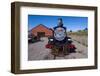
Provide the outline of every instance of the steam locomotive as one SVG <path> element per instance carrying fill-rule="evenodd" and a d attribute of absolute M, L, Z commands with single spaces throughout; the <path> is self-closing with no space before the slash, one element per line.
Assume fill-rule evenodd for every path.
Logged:
<path fill-rule="evenodd" d="M 54 26 L 53 35 L 53 36 L 48 38 L 48 44 L 46 45 L 46 49 L 47 48 L 51 49 L 51 54 L 54 55 L 54 59 L 58 56 L 65 56 L 69 54 L 69 53 L 76 52 L 75 49 L 76 49 L 75 45 L 72 44 L 72 39 L 69 37 L 67 35 L 66 27 L 63 26 L 63 23 L 62 18 L 59 18 L 58 20 L 58 24 L 55 28 Z"/>

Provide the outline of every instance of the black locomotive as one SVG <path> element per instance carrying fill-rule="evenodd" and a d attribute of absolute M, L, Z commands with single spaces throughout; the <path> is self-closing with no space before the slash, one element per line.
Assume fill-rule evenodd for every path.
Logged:
<path fill-rule="evenodd" d="M 75 52 L 76 47 L 74 47 L 76 46 L 72 44 L 72 39 L 71 38 L 67 36 L 67 32 L 66 29 L 67 31 L 66 27 L 63 26 L 63 22 L 61 18 L 59 18 L 58 20 L 58 24 L 55 28 L 54 26 L 53 32 L 53 36 L 48 38 L 48 44 L 46 45 L 46 49 L 47 48 L 51 49 L 51 54 L 54 55 L 54 60 L 56 57 L 57 56 L 64 56 L 69 54 L 70 53 Z"/>

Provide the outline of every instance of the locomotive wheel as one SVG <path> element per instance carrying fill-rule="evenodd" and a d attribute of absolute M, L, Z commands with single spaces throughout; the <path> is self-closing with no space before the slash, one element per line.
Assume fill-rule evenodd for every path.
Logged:
<path fill-rule="evenodd" d="M 56 59 L 57 55 L 59 57 L 63 57 L 69 54 L 68 50 L 69 52 L 69 49 L 65 46 L 61 47 L 63 48 L 56 47 L 58 46 L 53 46 L 51 52 L 52 55 L 54 55 L 54 58 L 52 59 Z"/>
<path fill-rule="evenodd" d="M 55 46 L 54 45 L 51 51 L 51 54 L 55 56 L 58 56 L 58 52 L 59 52 L 58 48 Z"/>
<path fill-rule="evenodd" d="M 63 48 L 63 54 L 65 55 L 69 55 L 69 51 L 68 53 L 69 49 L 65 46 Z"/>

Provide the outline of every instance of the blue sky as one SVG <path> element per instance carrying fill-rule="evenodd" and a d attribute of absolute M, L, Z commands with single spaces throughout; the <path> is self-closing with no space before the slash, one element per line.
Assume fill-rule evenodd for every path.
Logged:
<path fill-rule="evenodd" d="M 84 17 L 70 16 L 56 16 L 42 15 L 28 15 L 28 25 L 29 29 L 28 27 L 29 30 L 33 28 L 39 24 L 42 24 L 50 28 L 52 28 L 56 26 L 57 26 L 58 18 L 62 18 L 64 26 L 67 27 L 68 32 L 70 30 L 76 31 L 79 30 L 81 30 L 88 27 L 88 17 Z"/>

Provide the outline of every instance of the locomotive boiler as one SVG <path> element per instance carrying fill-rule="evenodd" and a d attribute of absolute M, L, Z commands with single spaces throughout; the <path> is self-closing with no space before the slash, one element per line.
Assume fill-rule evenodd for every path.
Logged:
<path fill-rule="evenodd" d="M 54 57 L 55 60 L 57 56 L 64 56 L 68 55 L 73 52 L 75 52 L 76 47 L 74 47 L 76 46 L 72 44 L 72 39 L 71 38 L 67 36 L 67 32 L 66 29 L 67 31 L 66 27 L 63 26 L 63 21 L 61 17 L 60 19 L 59 17 L 57 26 L 53 28 L 53 36 L 48 38 L 48 44 L 46 45 L 46 49 L 47 48 L 51 49 L 51 53 Z"/>

